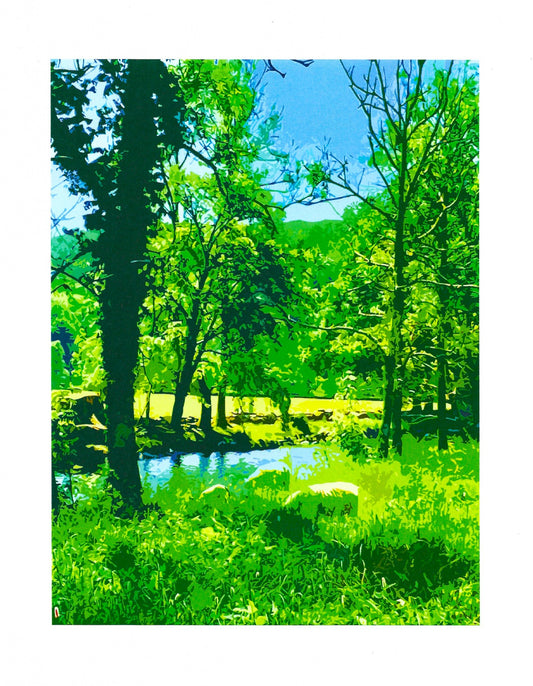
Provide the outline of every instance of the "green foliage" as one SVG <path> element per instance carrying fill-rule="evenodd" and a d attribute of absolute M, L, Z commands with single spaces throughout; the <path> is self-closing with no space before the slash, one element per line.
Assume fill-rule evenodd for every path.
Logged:
<path fill-rule="evenodd" d="M 51 362 L 52 384 L 52 389 L 68 388 L 70 385 L 70 376 L 64 362 L 64 351 L 63 347 L 59 341 L 53 341 L 51 348 Z"/>
<path fill-rule="evenodd" d="M 349 454 L 354 459 L 368 459 L 372 456 L 374 451 L 365 435 L 365 427 L 369 427 L 358 419 L 353 417 L 339 419 L 335 422 L 332 437 L 342 450 Z"/>
<path fill-rule="evenodd" d="M 59 468 L 72 467 L 76 462 L 76 447 L 78 443 L 78 439 L 73 435 L 76 417 L 74 412 L 67 410 L 63 410 L 56 413 L 56 417 L 52 421 L 52 463 L 54 468 L 59 469 Z"/>

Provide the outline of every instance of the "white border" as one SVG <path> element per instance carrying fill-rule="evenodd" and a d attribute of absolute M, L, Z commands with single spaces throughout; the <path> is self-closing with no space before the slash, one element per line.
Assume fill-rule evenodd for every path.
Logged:
<path fill-rule="evenodd" d="M 530 561 L 524 552 L 530 545 L 531 440 L 530 436 L 531 338 L 529 334 L 531 221 L 531 97 L 533 54 L 526 3 L 512 0 L 504 4 L 458 0 L 429 4 L 426 0 L 358 5 L 352 2 L 216 2 L 208 0 L 192 7 L 166 0 L 158 3 L 97 1 L 81 6 L 62 0 L 54 3 L 20 0 L 4 8 L 2 58 L 2 153 L 3 228 L 4 370 L 8 372 L 4 390 L 3 427 L 4 489 L 2 500 L 2 658 L 0 672 L 6 684 L 134 684 L 183 682 L 241 684 L 361 682 L 407 684 L 470 684 L 497 681 L 523 683 L 528 673 L 527 621 L 531 618 Z M 123 57 L 152 57 L 390 58 L 411 57 L 473 59 L 481 62 L 482 158 L 482 627 L 374 627 L 259 628 L 147 627 L 49 627 L 49 308 L 48 256 L 49 252 L 48 71 L 51 57 Z"/>

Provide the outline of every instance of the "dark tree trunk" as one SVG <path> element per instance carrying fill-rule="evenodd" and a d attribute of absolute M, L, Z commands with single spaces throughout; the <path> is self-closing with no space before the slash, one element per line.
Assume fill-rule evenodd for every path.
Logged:
<path fill-rule="evenodd" d="M 217 418 L 216 423 L 217 427 L 223 430 L 227 430 L 226 405 L 226 388 L 224 384 L 221 384 L 218 389 L 217 406 Z"/>
<path fill-rule="evenodd" d="M 124 95 L 124 113 L 121 145 L 122 163 L 118 178 L 116 209 L 106 223 L 100 246 L 107 276 L 102 301 L 102 331 L 103 361 L 107 379 L 106 391 L 109 463 L 112 470 L 112 483 L 120 493 L 125 505 L 136 509 L 142 505 L 140 480 L 134 431 L 134 369 L 137 361 L 139 333 L 138 326 L 138 313 L 145 295 L 144 278 L 138 267 L 145 254 L 147 229 L 153 218 L 146 192 L 157 155 L 157 146 L 152 95 L 149 85 L 156 68 L 153 60 L 130 60 Z"/>
<path fill-rule="evenodd" d="M 442 347 L 437 361 L 438 377 L 437 400 L 437 413 L 438 435 L 438 450 L 448 450 L 448 431 L 446 405 L 446 373 L 447 367 L 444 347 Z M 444 341 L 441 341 L 441 345 L 444 346 Z"/>
<path fill-rule="evenodd" d="M 196 333 L 192 332 L 188 337 L 186 345 L 186 349 L 183 366 L 177 378 L 174 396 L 174 402 L 171 419 L 171 426 L 177 434 L 181 435 L 183 430 L 182 423 L 185 401 L 190 389 L 195 370 Z"/>
<path fill-rule="evenodd" d="M 391 428 L 393 405 L 394 377 L 395 366 L 394 359 L 390 356 L 386 356 L 384 367 L 384 396 L 382 420 L 380 430 L 378 444 L 378 453 L 381 458 L 385 459 L 388 457 Z"/>
<path fill-rule="evenodd" d="M 199 427 L 206 437 L 212 430 L 212 410 L 211 391 L 206 382 L 204 376 L 201 376 L 199 380 L 199 387 L 202 399 L 201 408 L 201 414 L 199 423 Z"/>
<path fill-rule="evenodd" d="M 403 398 L 402 397 L 401 380 L 397 380 L 397 387 L 393 397 L 392 418 L 392 448 L 401 456 L 403 447 L 402 436 L 401 415 Z"/>
<path fill-rule="evenodd" d="M 390 337 L 390 354 L 386 357 L 385 368 L 385 384 L 383 418 L 378 449 L 380 457 L 385 459 L 388 455 L 391 426 L 394 430 L 392 438 L 393 447 L 400 455 L 402 450 L 401 410 L 403 393 L 402 381 L 399 377 L 399 367 L 403 351 L 403 345 L 402 328 L 404 319 L 405 299 L 405 291 L 406 285 L 404 275 L 405 256 L 404 251 L 404 237 L 405 199 L 401 191 L 398 206 L 398 215 L 395 223 L 394 264 L 395 288 L 391 303 L 392 311 Z M 400 174 L 400 189 L 405 181 L 406 160 Z"/>
<path fill-rule="evenodd" d="M 148 422 L 150 420 L 151 402 L 151 392 L 149 388 L 148 392 L 147 401 L 145 411 L 145 417 Z"/>
<path fill-rule="evenodd" d="M 178 435 L 182 435 L 183 429 L 181 423 L 183 416 L 183 411 L 186 398 L 189 392 L 194 374 L 201 359 L 202 350 L 198 351 L 198 338 L 201 327 L 201 303 L 202 293 L 207 280 L 210 269 L 209 263 L 204 269 L 200 277 L 196 295 L 192 305 L 191 313 L 186 322 L 187 326 L 187 335 L 185 345 L 185 352 L 183 365 L 177 377 L 176 382 L 174 404 L 171 419 L 171 426 Z"/>
<path fill-rule="evenodd" d="M 402 329 L 404 318 L 406 291 L 406 284 L 404 275 L 405 261 L 404 239 L 406 203 L 405 188 L 405 182 L 407 171 L 407 135 L 405 130 L 402 134 L 401 149 L 401 163 L 399 177 L 398 213 L 395 222 L 394 249 L 394 278 L 395 286 L 392 298 L 392 311 L 390 337 L 390 352 L 385 365 L 385 386 L 383 419 L 379 445 L 379 451 L 380 457 L 386 458 L 388 454 L 388 439 L 391 433 L 391 424 L 393 429 L 392 444 L 395 450 L 401 455 L 402 449 L 401 411 L 403 394 L 402 381 L 399 377 L 399 372 L 403 351 L 403 342 Z"/>

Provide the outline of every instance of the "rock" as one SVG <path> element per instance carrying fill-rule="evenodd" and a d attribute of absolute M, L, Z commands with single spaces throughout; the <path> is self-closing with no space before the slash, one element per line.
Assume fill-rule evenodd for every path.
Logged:
<path fill-rule="evenodd" d="M 289 491 L 290 476 L 290 471 L 286 467 L 281 468 L 275 467 L 277 468 L 258 468 L 251 476 L 246 479 L 246 483 L 253 488 L 259 490 L 274 490 Z"/>
<path fill-rule="evenodd" d="M 204 490 L 200 495 L 200 502 L 210 507 L 218 509 L 222 509 L 227 505 L 229 498 L 229 492 L 226 486 L 222 484 L 216 484 Z"/>
<path fill-rule="evenodd" d="M 310 486 L 304 490 L 296 491 L 285 500 L 284 507 L 290 510 L 297 511 L 304 517 L 313 518 L 320 514 L 346 514 L 357 515 L 358 507 L 358 486 L 348 482 L 330 482 Z"/>

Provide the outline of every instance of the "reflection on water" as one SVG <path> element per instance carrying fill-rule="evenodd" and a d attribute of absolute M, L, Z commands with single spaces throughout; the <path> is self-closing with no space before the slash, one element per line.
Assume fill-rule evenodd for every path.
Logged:
<path fill-rule="evenodd" d="M 204 477 L 208 474 L 214 476 L 221 481 L 224 481 L 228 468 L 239 466 L 243 468 L 243 477 L 248 476 L 259 468 L 277 468 L 289 466 L 293 469 L 298 468 L 300 474 L 311 471 L 310 468 L 316 463 L 319 453 L 317 446 L 286 446 L 281 448 L 243 452 L 228 452 L 223 454 L 215 452 L 208 456 L 198 453 L 192 453 L 183 455 L 175 454 L 165 456 L 145 458 L 141 455 L 139 462 L 139 470 L 143 484 L 154 490 L 165 487 L 177 468 L 180 468 L 192 475 L 196 474 L 200 477 Z"/>
<path fill-rule="evenodd" d="M 176 470 L 182 470 L 189 475 L 201 478 L 212 476 L 218 481 L 224 483 L 230 469 L 239 469 L 244 479 L 260 468 L 277 468 L 288 467 L 293 471 L 298 470 L 300 477 L 310 472 L 322 453 L 318 446 L 284 446 L 276 449 L 221 453 L 215 452 L 208 456 L 200 453 L 178 454 L 146 457 L 141 453 L 138 463 L 142 483 L 154 491 L 167 485 Z M 86 498 L 78 490 L 84 481 L 103 478 L 98 474 L 80 474 L 72 476 L 56 472 L 55 477 L 59 488 L 70 499 L 76 500 Z"/>

